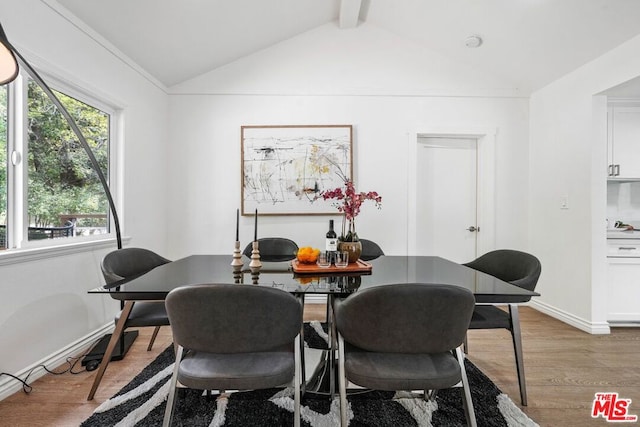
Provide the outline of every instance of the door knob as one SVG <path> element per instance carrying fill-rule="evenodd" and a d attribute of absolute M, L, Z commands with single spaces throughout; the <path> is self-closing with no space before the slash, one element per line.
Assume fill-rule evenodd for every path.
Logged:
<path fill-rule="evenodd" d="M 470 226 L 467 230 L 471 232 L 475 232 L 480 230 L 479 227 L 477 228 L 474 226 Z"/>

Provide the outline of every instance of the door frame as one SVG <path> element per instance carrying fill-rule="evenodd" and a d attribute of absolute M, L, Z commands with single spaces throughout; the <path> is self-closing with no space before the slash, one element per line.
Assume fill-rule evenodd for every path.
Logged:
<path fill-rule="evenodd" d="M 477 225 L 481 230 L 477 233 L 476 250 L 479 255 L 495 249 L 495 143 L 497 132 L 495 128 L 483 128 L 463 126 L 444 127 L 423 127 L 408 133 L 409 159 L 415 159 L 408 162 L 408 180 L 407 184 L 408 200 L 408 212 L 407 254 L 416 256 L 417 244 L 417 220 L 418 214 L 416 201 L 418 196 L 417 175 L 419 138 L 432 137 L 467 138 L 477 140 L 477 190 L 476 195 Z"/>

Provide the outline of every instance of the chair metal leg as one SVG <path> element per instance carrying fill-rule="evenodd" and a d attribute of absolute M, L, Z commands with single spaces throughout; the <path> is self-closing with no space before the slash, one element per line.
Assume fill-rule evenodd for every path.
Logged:
<path fill-rule="evenodd" d="M 347 419 L 347 409 L 346 386 L 346 375 L 344 361 L 345 356 L 344 349 L 344 341 L 341 335 L 338 333 L 338 354 L 339 376 L 339 385 L 340 405 L 341 427 L 347 427 L 348 424 Z"/>
<path fill-rule="evenodd" d="M 152 348 L 156 338 L 160 329 L 160 326 L 156 326 L 153 333 L 147 348 L 147 351 L 151 351 Z"/>
<path fill-rule="evenodd" d="M 88 396 L 87 400 L 92 400 L 95 394 L 112 356 L 113 352 L 118 341 L 123 334 L 126 322 L 134 305 L 134 301 L 126 301 L 122 309 L 119 320 L 117 322 L 98 369 L 92 387 Z"/>
<path fill-rule="evenodd" d="M 509 304 L 509 308 L 511 323 L 511 331 L 514 348 L 515 358 L 521 397 L 521 402 L 523 406 L 527 406 L 526 380 L 525 377 L 522 344 L 518 305 L 514 304 Z"/>
<path fill-rule="evenodd" d="M 464 338 L 463 345 L 464 353 L 467 354 L 468 354 L 468 333 L 466 333 Z"/>
<path fill-rule="evenodd" d="M 177 381 L 179 368 L 183 353 L 183 347 L 178 345 L 173 373 L 170 382 L 170 387 L 169 394 L 167 400 L 163 422 L 163 427 L 168 427 L 171 425 L 175 403 L 177 387 Z"/>
<path fill-rule="evenodd" d="M 300 338 L 298 344 L 298 349 L 301 355 L 300 359 L 300 376 L 301 392 L 303 396 L 306 392 L 306 373 L 305 358 L 304 329 L 304 323 L 300 331 Z"/>
<path fill-rule="evenodd" d="M 327 295 L 328 312 L 327 316 L 328 328 L 329 350 L 329 382 L 330 398 L 333 399 L 335 392 L 335 351 L 337 339 L 337 331 L 335 326 L 335 322 L 333 310 L 334 296 L 332 295 Z"/>
<path fill-rule="evenodd" d="M 301 374 L 302 363 L 301 362 L 301 337 L 299 334 L 295 339 L 295 343 L 294 358 L 295 362 L 294 377 L 294 427 L 300 427 L 301 419 L 300 409 L 301 393 L 301 389 L 300 384 L 302 375 Z"/>
<path fill-rule="evenodd" d="M 306 370 L 304 352 L 305 352 L 304 331 L 304 321 L 301 326 L 300 333 L 299 345 L 298 346 L 301 353 L 301 367 L 300 365 L 301 373 L 301 377 L 300 381 L 302 389 L 301 392 L 303 396 L 306 392 Z M 303 292 L 298 298 L 300 303 L 304 311 L 305 297 Z"/>
<path fill-rule="evenodd" d="M 331 306 L 329 298 L 330 295 L 327 295 L 326 300 L 326 307 L 325 322 L 329 323 L 330 312 Z"/>
<path fill-rule="evenodd" d="M 468 427 L 477 427 L 477 425 L 474 408 L 467 376 L 465 367 L 464 362 L 465 357 L 463 352 L 460 345 L 460 347 L 456 348 L 456 356 L 460 365 L 461 371 L 462 380 L 463 388 L 462 392 L 463 394 L 463 404 Z"/>

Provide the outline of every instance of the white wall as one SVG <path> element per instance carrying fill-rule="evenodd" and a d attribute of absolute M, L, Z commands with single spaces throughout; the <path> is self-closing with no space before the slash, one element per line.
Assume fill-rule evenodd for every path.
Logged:
<path fill-rule="evenodd" d="M 335 24 L 329 24 L 171 88 L 171 144 L 170 149 L 173 204 L 170 216 L 180 225 L 170 230 L 171 256 L 176 257 L 192 253 L 232 253 L 236 211 L 240 204 L 240 126 L 245 125 L 310 124 L 352 124 L 354 128 L 354 176 L 358 190 L 379 192 L 383 198 L 382 211 L 366 205 L 357 221 L 359 236 L 379 241 L 387 254 L 406 254 L 409 233 L 408 212 L 413 196 L 408 191 L 410 162 L 415 162 L 410 144 L 416 144 L 416 134 L 436 127 L 454 129 L 484 128 L 496 130 L 496 201 L 497 244 L 502 247 L 526 248 L 527 205 L 528 99 L 510 95 L 519 92 L 507 83 L 447 61 L 441 56 L 368 24 L 363 24 L 353 30 L 339 30 Z M 294 217 L 259 217 L 259 236 L 281 235 L 292 238 L 300 245 L 322 247 L 329 217 L 298 216 Z M 245 245 L 253 236 L 253 220 L 248 217 L 241 219 L 241 240 Z"/>
<path fill-rule="evenodd" d="M 607 332 L 606 316 L 605 233 L 606 213 L 606 97 L 596 95 L 605 90 L 640 75 L 640 38 L 637 37 L 533 94 L 531 98 L 530 139 L 530 238 L 532 252 L 540 254 L 543 270 L 538 287 L 543 296 L 535 300 L 540 308 L 587 331 L 596 332 Z M 560 198 L 568 195 L 569 209 L 560 210 Z"/>
<path fill-rule="evenodd" d="M 117 201 L 124 234 L 131 237 L 131 243 L 166 253 L 166 161 L 167 95 L 65 19 L 52 8 L 38 0 L 16 0 L 0 2 L 0 17 L 5 31 L 10 40 L 37 69 L 67 80 L 89 91 L 105 96 L 107 101 L 123 111 L 123 144 L 118 156 L 127 161 L 120 163 L 121 198 Z M 99 263 L 106 252 L 115 249 L 115 242 L 62 253 L 55 256 L 37 251 L 28 257 L 16 258 L 10 251 L 0 252 L 0 349 L 0 371 L 15 374 L 41 360 L 48 360 L 62 349 L 113 321 L 118 305 L 108 297 L 88 295 L 87 291 L 103 283 Z M 12 381 L 2 377 L 0 387 Z"/>

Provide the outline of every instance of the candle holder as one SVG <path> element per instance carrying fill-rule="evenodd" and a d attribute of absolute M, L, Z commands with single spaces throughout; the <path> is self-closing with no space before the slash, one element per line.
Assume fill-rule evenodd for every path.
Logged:
<path fill-rule="evenodd" d="M 234 284 L 238 284 L 242 283 L 243 280 L 242 265 L 234 265 L 233 268 L 233 272 Z"/>
<path fill-rule="evenodd" d="M 235 240 L 235 244 L 233 254 L 233 259 L 231 263 L 231 266 L 233 266 L 235 272 L 235 267 L 239 267 L 241 269 L 243 265 L 242 256 L 242 254 L 240 250 L 240 242 Z"/>
<path fill-rule="evenodd" d="M 252 269 L 251 272 L 252 284 L 257 285 L 259 284 L 260 271 L 259 267 L 258 269 Z"/>
<path fill-rule="evenodd" d="M 251 260 L 249 264 L 249 266 L 252 272 L 257 271 L 261 268 L 262 265 L 260 260 L 259 245 L 258 241 L 256 239 L 252 244 L 252 249 Z"/>

